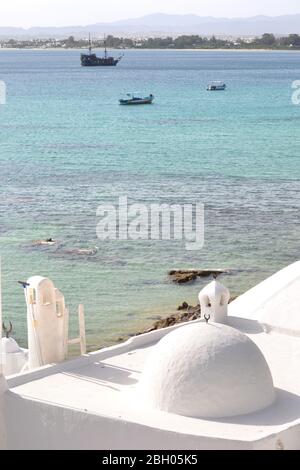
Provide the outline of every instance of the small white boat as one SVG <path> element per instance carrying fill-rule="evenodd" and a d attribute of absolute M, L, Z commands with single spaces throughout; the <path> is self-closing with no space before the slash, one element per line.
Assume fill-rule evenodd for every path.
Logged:
<path fill-rule="evenodd" d="M 226 84 L 224 82 L 220 81 L 212 81 L 214 82 L 210 82 L 207 87 L 207 91 L 221 91 L 226 89 Z"/>

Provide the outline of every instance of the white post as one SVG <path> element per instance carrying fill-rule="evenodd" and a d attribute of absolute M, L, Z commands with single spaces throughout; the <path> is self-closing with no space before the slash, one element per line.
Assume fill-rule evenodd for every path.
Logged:
<path fill-rule="evenodd" d="M 80 304 L 78 308 L 79 331 L 79 337 L 71 339 L 68 339 L 68 345 L 71 345 L 80 344 L 81 355 L 86 354 L 86 341 L 85 324 L 84 305 Z"/>
<path fill-rule="evenodd" d="M 78 311 L 79 319 L 79 327 L 80 341 L 81 355 L 86 354 L 86 342 L 85 325 L 84 306 L 85 305 L 81 304 L 80 303 Z"/>
<path fill-rule="evenodd" d="M 65 355 L 65 359 L 66 361 L 68 357 L 68 353 L 69 335 L 69 309 L 67 308 L 65 308 L 64 315 L 64 345 Z"/>
<path fill-rule="evenodd" d="M 5 411 L 4 402 L 4 394 L 7 389 L 7 384 L 5 378 L 3 374 L 3 366 L 2 362 L 3 360 L 2 349 L 1 345 L 2 345 L 2 296 L 2 284 L 1 279 L 2 281 L 1 262 L 1 256 L 0 258 L 0 450 L 6 448 L 6 431 L 4 409 Z"/>

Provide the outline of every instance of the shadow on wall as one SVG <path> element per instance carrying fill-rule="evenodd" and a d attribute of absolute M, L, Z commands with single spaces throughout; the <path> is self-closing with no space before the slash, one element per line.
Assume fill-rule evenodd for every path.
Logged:
<path fill-rule="evenodd" d="M 248 334 L 257 334 L 265 332 L 263 327 L 259 322 L 255 320 L 251 320 L 233 316 L 228 316 L 227 319 L 227 324 L 230 326 L 239 330 L 243 333 Z"/>
<path fill-rule="evenodd" d="M 138 372 L 134 370 L 129 369 L 118 366 L 109 365 L 105 363 L 99 362 L 95 362 L 84 367 L 82 373 L 78 372 L 74 373 L 68 372 L 64 372 L 63 374 L 73 377 L 77 379 L 87 381 L 116 390 L 119 389 L 115 387 L 111 384 L 128 385 L 132 385 L 138 382 L 136 379 L 132 377 L 132 374 Z"/>
<path fill-rule="evenodd" d="M 219 420 L 209 420 L 212 421 L 233 424 L 238 424 L 252 426 L 271 426 L 287 424 L 300 418 L 300 397 L 283 389 L 275 388 L 276 396 L 275 402 L 264 410 L 256 413 Z"/>

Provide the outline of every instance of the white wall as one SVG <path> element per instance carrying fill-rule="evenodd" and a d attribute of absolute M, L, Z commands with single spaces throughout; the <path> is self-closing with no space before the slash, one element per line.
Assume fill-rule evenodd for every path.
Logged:
<path fill-rule="evenodd" d="M 0 259 L 0 449 L 4 449 L 6 446 L 6 427 L 4 415 L 4 395 L 7 389 L 7 386 L 5 378 L 3 374 L 3 363 L 2 365 L 3 359 L 1 346 L 2 344 L 1 338 L 2 340 L 2 296 L 1 273 L 1 257 Z"/>
<path fill-rule="evenodd" d="M 92 415 L 82 411 L 63 408 L 44 403 L 36 402 L 21 398 L 12 392 L 8 392 L 6 408 L 10 416 L 10 423 L 8 427 L 8 449 L 83 449 L 87 450 L 96 449 L 126 449 L 130 450 L 139 449 L 159 450 L 164 449 L 213 449 L 217 448 L 224 449 L 251 449 L 251 443 L 243 443 L 236 441 L 230 443 L 217 439 L 205 438 L 175 433 L 111 418 Z M 30 432 L 28 432 L 28 425 L 30 421 Z"/>
<path fill-rule="evenodd" d="M 7 388 L 7 386 L 6 381 L 0 370 L 0 450 L 5 449 L 6 447 L 6 427 L 5 412 L 4 414 L 5 408 L 5 396 Z"/>
<path fill-rule="evenodd" d="M 7 431 L 8 435 L 8 449 L 16 450 L 21 449 L 60 449 L 105 450 L 126 449 L 131 450 L 138 449 L 161 450 L 165 449 L 206 450 L 233 450 L 276 449 L 282 445 L 286 449 L 293 449 L 300 450 L 300 425 L 295 426 L 291 429 L 284 431 L 278 435 L 274 434 L 268 438 L 264 438 L 256 442 L 218 439 L 202 437 L 162 430 L 138 424 L 90 414 L 80 410 L 68 409 L 46 403 L 36 402 L 25 399 L 9 391 L 6 395 L 6 401 L 5 408 L 10 418 Z M 30 423 L 30 432 L 28 432 L 28 423 Z"/>

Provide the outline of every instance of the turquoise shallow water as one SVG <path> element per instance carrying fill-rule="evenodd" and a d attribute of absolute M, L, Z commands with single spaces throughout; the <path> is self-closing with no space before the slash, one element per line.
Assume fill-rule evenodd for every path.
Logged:
<path fill-rule="evenodd" d="M 126 51 L 125 57 L 116 68 L 80 68 L 78 51 L 0 51 L 0 80 L 5 80 L 7 87 L 7 104 L 0 107 L 0 248 L 2 257 L 4 317 L 13 321 L 18 341 L 26 345 L 25 308 L 22 291 L 15 281 L 37 274 L 49 276 L 64 293 L 72 314 L 71 333 L 76 333 L 76 306 L 80 301 L 85 304 L 89 348 L 113 342 L 118 337 L 151 323 L 154 315 L 165 315 L 185 299 L 196 304 L 198 292 L 203 283 L 180 287 L 169 284 L 166 273 L 171 268 L 232 268 L 235 273 L 223 279 L 234 293 L 239 293 L 285 265 L 299 259 L 300 107 L 291 104 L 292 81 L 300 79 L 300 54 L 283 52 Z M 187 252 L 182 241 L 100 242 L 96 236 L 96 208 L 102 202 L 117 203 L 119 195 L 127 195 L 131 202 L 180 204 L 199 201 L 205 203 L 205 245 L 201 251 Z M 155 93 L 156 99 L 154 106 L 129 108 L 117 105 L 120 94 L 132 90 Z M 227 92 L 209 93 L 205 90 L 207 81 L 223 79 L 228 86 Z M 57 247 L 32 247 L 33 239 L 55 237 L 62 242 Z M 91 257 L 68 253 L 70 249 L 99 247 L 97 253 Z"/>

